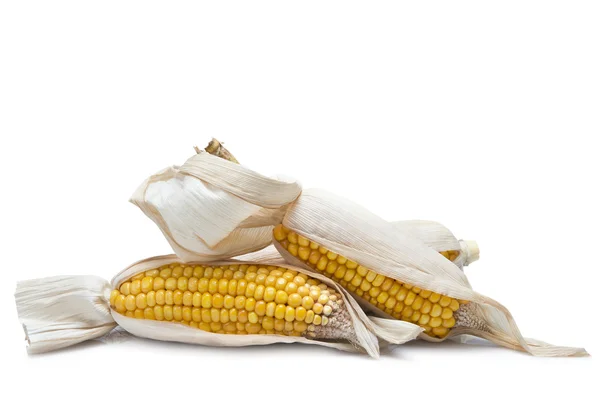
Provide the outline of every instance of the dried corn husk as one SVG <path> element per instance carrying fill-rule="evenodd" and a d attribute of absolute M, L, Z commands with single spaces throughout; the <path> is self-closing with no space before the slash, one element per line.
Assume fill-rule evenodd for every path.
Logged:
<path fill-rule="evenodd" d="M 202 261 L 221 260 L 261 249 L 270 244 L 272 227 L 282 219 L 286 206 L 297 198 L 302 190 L 299 183 L 290 179 L 270 179 L 238 164 L 212 155 L 206 152 L 201 152 L 187 160 L 183 165 L 166 168 L 144 181 L 129 200 L 136 205 L 157 224 L 177 255 L 184 261 Z"/>
<path fill-rule="evenodd" d="M 419 220 L 408 220 L 406 221 L 397 221 L 392 223 L 400 232 L 421 241 L 427 246 L 438 252 L 451 251 L 457 251 L 460 255 L 452 262 L 461 268 L 471 264 L 479 259 L 479 248 L 476 242 L 471 240 L 458 240 L 449 229 L 443 225 L 435 221 Z"/>
<path fill-rule="evenodd" d="M 347 351 L 365 352 L 375 358 L 380 354 L 376 334 L 386 341 L 399 344 L 416 338 L 422 329 L 409 323 L 389 327 L 378 318 L 368 318 L 357 303 L 336 283 L 314 272 L 301 271 L 336 289 L 344 300 L 343 304 L 350 318 L 347 331 L 339 332 L 339 340 L 324 340 L 278 335 L 229 335 L 207 332 L 186 325 L 169 322 L 131 318 L 120 314 L 110 308 L 109 299 L 111 290 L 119 287 L 122 282 L 142 272 L 172 263 L 184 263 L 175 254 L 150 258 L 134 263 L 116 275 L 110 283 L 101 278 L 92 276 L 62 276 L 23 281 L 18 283 L 15 295 L 19 317 L 26 334 L 29 353 L 40 353 L 55 350 L 106 335 L 117 326 L 136 336 L 165 341 L 172 341 L 205 345 L 234 347 L 278 343 L 296 343 L 315 344 Z M 297 271 L 301 268 L 286 265 L 272 247 L 262 252 L 246 255 L 239 260 L 233 260 L 201 263 L 205 265 L 228 265 L 246 263 L 283 266 Z"/>
<path fill-rule="evenodd" d="M 448 337 L 464 334 L 469 334 L 481 337 L 503 346 L 528 352 L 538 356 L 578 356 L 587 354 L 584 349 L 556 346 L 523 337 L 509 311 L 498 302 L 474 291 L 463 272 L 433 248 L 397 229 L 390 223 L 378 217 L 367 210 L 347 200 L 326 192 L 317 190 L 306 190 L 288 210 L 282 223 L 295 232 L 369 268 L 381 274 L 427 290 L 470 302 L 462 310 L 461 323 L 452 329 Z M 282 248 L 278 243 L 274 244 L 289 263 L 300 266 L 304 265 Z M 361 305 L 376 314 L 382 313 L 369 304 L 361 301 Z M 422 335 L 423 340 L 440 341 L 426 335 Z"/>

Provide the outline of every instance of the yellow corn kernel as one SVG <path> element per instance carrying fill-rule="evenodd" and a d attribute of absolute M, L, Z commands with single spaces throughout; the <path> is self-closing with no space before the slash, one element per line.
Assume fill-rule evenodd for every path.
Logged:
<path fill-rule="evenodd" d="M 165 280 L 160 276 L 153 279 L 153 290 L 156 291 L 160 290 L 165 288 Z"/>
<path fill-rule="evenodd" d="M 441 295 L 437 293 L 433 293 L 429 296 L 428 300 L 433 303 L 437 303 L 441 299 Z"/>
<path fill-rule="evenodd" d="M 146 296 L 144 293 L 140 293 L 136 296 L 135 301 L 135 305 L 137 308 L 138 309 L 143 309 L 147 307 L 147 303 Z"/>
<path fill-rule="evenodd" d="M 245 304 L 245 310 L 248 311 L 253 311 L 255 307 L 256 303 L 256 300 L 253 298 L 247 298 Z"/>
<path fill-rule="evenodd" d="M 119 291 L 124 295 L 127 296 L 132 293 L 130 293 L 130 287 L 131 283 L 130 282 L 126 282 L 120 285 Z"/>
<path fill-rule="evenodd" d="M 452 299 L 446 296 L 442 296 L 439 302 L 439 304 L 443 307 L 448 307 L 451 303 Z"/>
<path fill-rule="evenodd" d="M 405 307 L 402 311 L 402 317 L 408 319 L 413 315 L 414 311 L 409 307 Z"/>
<path fill-rule="evenodd" d="M 321 257 L 321 254 L 316 250 L 311 250 L 311 251 L 308 258 L 308 262 L 311 264 L 316 265 Z"/>
<path fill-rule="evenodd" d="M 449 331 L 447 328 L 443 327 L 433 327 L 432 332 L 433 334 L 437 336 L 442 337 L 446 336 Z"/>
<path fill-rule="evenodd" d="M 418 322 L 421 326 L 427 325 L 429 322 L 431 317 L 427 314 L 421 314 L 421 315 Z"/>
<path fill-rule="evenodd" d="M 142 278 L 141 282 L 141 286 L 140 286 L 142 293 L 147 293 L 153 289 L 153 283 L 154 279 L 151 277 L 145 276 L 147 277 Z"/>
<path fill-rule="evenodd" d="M 284 317 L 286 321 L 294 321 L 295 319 L 295 310 L 293 307 L 289 306 L 286 307 L 285 315 Z"/>
<path fill-rule="evenodd" d="M 443 309 L 442 308 L 438 303 L 434 304 L 431 310 L 430 315 L 433 317 L 439 317 L 442 313 Z"/>
<path fill-rule="evenodd" d="M 285 291 L 281 290 L 278 290 L 275 297 L 275 302 L 278 304 L 285 304 L 288 300 L 288 295 Z"/>
<path fill-rule="evenodd" d="M 457 311 L 459 308 L 459 303 L 456 299 L 452 299 L 450 304 L 449 307 L 452 311 Z"/>
<path fill-rule="evenodd" d="M 183 275 L 183 267 L 179 265 L 178 265 L 174 267 L 173 266 L 172 272 L 172 276 L 176 278 L 178 278 Z"/>
<path fill-rule="evenodd" d="M 184 277 L 186 276 L 182 276 L 177 279 L 177 288 L 182 291 L 186 291 L 188 287 L 188 278 Z"/>
<path fill-rule="evenodd" d="M 325 256 L 321 256 L 321 257 L 318 261 L 316 267 L 318 270 L 323 271 L 326 269 L 329 262 L 328 258 Z"/>
<path fill-rule="evenodd" d="M 265 288 L 266 287 L 262 285 L 258 285 L 255 290 L 254 293 L 254 298 L 257 300 L 263 300 L 264 296 Z"/>
<path fill-rule="evenodd" d="M 295 320 L 298 321 L 304 321 L 306 317 L 307 313 L 307 310 L 303 307 L 300 306 L 295 309 Z"/>
<path fill-rule="evenodd" d="M 288 295 L 290 295 L 297 292 L 298 288 L 298 286 L 293 282 L 288 282 L 285 287 L 284 289 Z"/>
<path fill-rule="evenodd" d="M 212 306 L 212 295 L 209 293 L 205 293 L 202 295 L 202 299 L 201 304 L 203 308 L 211 308 Z"/>
<path fill-rule="evenodd" d="M 183 292 L 182 292 L 179 290 L 175 290 L 173 293 L 173 301 L 175 305 L 181 305 L 183 302 Z"/>
<path fill-rule="evenodd" d="M 414 310 L 420 310 L 420 309 L 424 303 L 424 299 L 422 298 L 423 297 L 417 296 L 413 302 L 411 306 L 413 309 Z"/>
<path fill-rule="evenodd" d="M 177 279 L 173 277 L 169 277 L 165 282 L 165 288 L 172 291 L 176 289 L 177 287 Z"/>
<path fill-rule="evenodd" d="M 153 310 L 154 312 L 154 316 L 157 321 L 161 321 L 164 320 L 163 306 L 155 306 Z"/>
<path fill-rule="evenodd" d="M 202 278 L 204 274 L 204 268 L 200 266 L 195 266 L 193 272 L 193 276 L 198 279 Z"/>
<path fill-rule="evenodd" d="M 270 287 L 270 286 L 265 288 L 265 293 L 264 291 L 263 299 L 267 302 L 269 302 L 274 301 L 277 293 L 277 291 L 274 287 Z"/>
<path fill-rule="evenodd" d="M 192 305 L 195 307 L 201 307 L 201 300 L 202 296 L 200 292 L 194 292 L 192 296 Z"/>
<path fill-rule="evenodd" d="M 128 311 L 132 311 L 135 310 L 136 306 L 136 297 L 133 295 L 131 294 L 125 297 L 125 307 Z"/>
<path fill-rule="evenodd" d="M 286 306 L 282 304 L 278 304 L 275 309 L 275 310 L 274 314 L 275 318 L 279 320 L 284 319 L 286 310 Z"/>
<path fill-rule="evenodd" d="M 260 301 L 257 301 L 254 308 L 254 312 L 259 316 L 264 316 L 266 312 L 266 303 L 262 300 L 258 300 Z"/>
<path fill-rule="evenodd" d="M 278 277 L 275 284 L 275 289 L 280 290 L 284 290 L 288 283 L 286 279 L 282 277 Z"/>
<path fill-rule="evenodd" d="M 271 317 L 265 317 L 262 319 L 262 323 L 261 325 L 263 329 L 268 330 L 274 330 L 274 319 Z"/>
<path fill-rule="evenodd" d="M 275 312 L 277 304 L 274 302 L 269 302 L 268 304 L 267 302 L 266 308 L 265 315 L 269 317 L 273 317 L 275 314 Z"/>
<path fill-rule="evenodd" d="M 172 321 L 173 319 L 173 307 L 169 305 L 165 305 L 163 308 L 164 319 L 168 321 Z"/>
<path fill-rule="evenodd" d="M 303 297 L 309 296 L 310 294 L 310 290 L 308 286 L 304 285 L 303 286 L 299 286 L 298 289 L 297 293 Z"/>
<path fill-rule="evenodd" d="M 347 269 L 344 265 L 339 265 L 338 263 L 338 266 L 334 273 L 334 277 L 338 279 L 339 280 L 343 278 L 345 276 Z"/>
<path fill-rule="evenodd" d="M 275 227 L 273 231 L 273 235 L 276 240 L 279 241 L 285 240 L 287 238 L 287 234 L 283 229 L 283 225 L 280 224 Z"/>
<path fill-rule="evenodd" d="M 176 321 L 180 321 L 183 319 L 182 314 L 182 307 L 180 306 L 173 306 L 173 319 Z"/>
<path fill-rule="evenodd" d="M 260 286 L 265 286 L 265 284 L 268 274 L 268 270 L 266 270 L 266 273 L 258 273 L 258 274 L 255 279 L 255 283 Z"/>
<path fill-rule="evenodd" d="M 192 292 L 188 291 L 186 291 L 183 293 L 182 302 L 184 306 L 191 306 L 193 302 L 193 296 Z"/>
<path fill-rule="evenodd" d="M 200 322 L 201 320 L 201 309 L 197 308 L 193 308 L 192 311 L 191 316 L 192 314 L 192 320 L 196 322 Z"/>
<path fill-rule="evenodd" d="M 409 292 L 408 291 L 406 288 L 402 287 L 402 289 L 401 287 L 396 295 L 396 299 L 401 302 L 404 302 Z"/>
<path fill-rule="evenodd" d="M 239 312 L 238 310 L 237 321 L 241 323 L 245 323 L 248 322 L 248 312 L 245 310 L 240 310 Z"/>
<path fill-rule="evenodd" d="M 313 310 L 315 314 L 322 314 L 323 310 L 323 305 L 320 303 L 315 303 L 313 306 L 312 310 Z"/>
<path fill-rule="evenodd" d="M 292 244 L 297 244 L 298 242 L 298 236 L 295 232 L 291 231 L 290 231 L 287 236 L 287 240 Z"/>
<path fill-rule="evenodd" d="M 338 265 L 337 262 L 333 261 L 328 261 L 328 263 L 326 269 L 325 268 L 326 273 L 330 274 L 334 274 L 337 269 L 338 269 Z"/>
<path fill-rule="evenodd" d="M 452 317 L 450 317 L 450 318 L 442 320 L 442 326 L 446 328 L 451 328 L 455 326 L 456 322 L 454 318 Z"/>
<path fill-rule="evenodd" d="M 122 294 L 119 295 L 115 297 L 115 307 L 116 311 L 122 314 L 127 310 L 126 305 L 125 307 L 126 300 L 126 296 Z"/>
<path fill-rule="evenodd" d="M 292 293 L 292 294 L 288 296 L 288 302 L 287 300 L 288 305 L 295 308 L 296 307 L 300 306 L 302 303 L 302 298 L 299 294 L 295 293 Z"/>
<path fill-rule="evenodd" d="M 274 327 L 275 331 L 279 332 L 284 331 L 286 321 L 282 319 L 275 319 L 274 322 Z"/>
<path fill-rule="evenodd" d="M 432 308 L 432 304 L 429 300 L 425 300 L 422 305 L 420 309 L 420 312 L 425 314 L 429 314 Z"/>
<path fill-rule="evenodd" d="M 378 295 L 377 300 L 377 302 L 380 303 L 386 303 L 389 297 L 389 294 L 386 292 L 382 292 Z"/>
<path fill-rule="evenodd" d="M 208 291 L 209 280 L 210 279 L 202 277 L 204 278 L 200 278 L 198 282 L 198 291 L 202 293 L 204 293 Z"/>
<path fill-rule="evenodd" d="M 397 300 L 393 297 L 389 297 L 385 303 L 386 308 L 388 308 L 393 309 L 397 302 Z M 389 315 L 389 312 L 388 313 Z"/>
<path fill-rule="evenodd" d="M 140 293 L 141 291 L 141 281 L 138 279 L 131 281 L 130 289 L 130 293 L 133 295 L 136 295 Z"/>
<path fill-rule="evenodd" d="M 405 305 L 409 305 L 408 306 L 412 305 L 416 298 L 416 294 L 415 293 L 411 291 L 410 293 L 409 291 L 404 301 Z"/>

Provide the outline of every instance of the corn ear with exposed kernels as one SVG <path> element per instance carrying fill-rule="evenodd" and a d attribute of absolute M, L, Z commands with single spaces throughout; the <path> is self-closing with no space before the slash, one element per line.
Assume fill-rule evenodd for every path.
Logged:
<path fill-rule="evenodd" d="M 382 331 L 381 324 L 366 317 L 358 305 L 339 285 L 325 277 L 279 262 L 275 265 L 254 261 L 252 256 L 245 256 L 245 260 L 207 263 L 184 263 L 174 255 L 150 258 L 134 264 L 115 276 L 110 284 L 101 278 L 86 276 L 70 276 L 47 278 L 19 282 L 15 296 L 19 317 L 25 330 L 30 354 L 50 351 L 106 335 L 117 326 L 136 336 L 160 340 L 220 346 L 240 346 L 298 342 L 316 344 L 348 351 L 359 351 L 378 357 L 378 343 L 375 334 Z M 382 337 L 400 343 L 414 339 L 421 330 L 407 323 L 399 330 L 403 335 L 391 336 L 385 331 Z"/>
<path fill-rule="evenodd" d="M 305 190 L 299 198 L 288 210 L 281 225 L 276 226 L 273 233 L 275 245 L 289 263 L 321 272 L 347 289 L 364 308 L 375 314 L 418 324 L 424 331 L 421 338 L 432 341 L 439 341 L 456 335 L 469 334 L 484 338 L 504 346 L 543 356 L 586 355 L 585 349 L 555 346 L 523 337 L 509 311 L 499 303 L 472 290 L 465 274 L 443 255 L 354 203 L 323 191 Z"/>
<path fill-rule="evenodd" d="M 441 295 L 380 274 L 358 263 L 328 249 L 322 245 L 292 231 L 280 224 L 274 228 L 273 235 L 278 244 L 292 256 L 335 281 L 361 300 L 365 304 L 369 303 L 389 316 L 405 321 L 420 325 L 430 337 L 444 338 L 455 325 L 458 310 L 462 301 Z M 443 251 L 442 255 L 448 258 L 448 253 Z"/>

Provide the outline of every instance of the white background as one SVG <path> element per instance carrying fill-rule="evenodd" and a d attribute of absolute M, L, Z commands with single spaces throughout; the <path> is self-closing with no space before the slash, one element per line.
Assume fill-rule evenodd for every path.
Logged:
<path fill-rule="evenodd" d="M 590 398 L 597 391 L 598 367 L 595 359 L 541 359 L 497 347 L 476 345 L 411 343 L 377 360 L 313 346 L 283 345 L 259 348 L 225 349 L 137 340 L 111 345 L 93 343 L 42 356 L 27 357 L 12 293 L 17 280 L 57 274 L 96 274 L 107 278 L 136 260 L 170 251 L 155 225 L 127 200 L 141 180 L 165 166 L 182 163 L 213 136 L 223 140 L 241 162 L 265 174 L 282 173 L 300 178 L 305 187 L 322 187 L 350 198 L 390 220 L 423 218 L 442 221 L 460 237 L 479 241 L 483 257 L 466 271 L 475 289 L 504 303 L 513 313 L 525 335 L 553 343 L 586 347 L 593 355 L 599 356 L 599 197 L 598 192 L 600 113 L 600 14 L 597 2 L 572 1 L 436 2 L 210 2 L 157 2 L 5 1 L 0 7 L 0 136 L 3 279 L 1 337 L 2 391 L 28 396 L 137 399 L 155 395 L 209 398 L 362 398 L 416 396 L 427 398 L 509 398 L 528 395 L 538 398 Z"/>

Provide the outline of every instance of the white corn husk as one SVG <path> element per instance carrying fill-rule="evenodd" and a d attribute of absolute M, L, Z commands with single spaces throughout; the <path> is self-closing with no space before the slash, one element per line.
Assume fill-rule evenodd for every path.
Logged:
<path fill-rule="evenodd" d="M 340 332 L 340 340 L 324 340 L 278 335 L 229 335 L 206 332 L 196 328 L 172 322 L 138 319 L 128 317 L 111 310 L 109 303 L 110 293 L 113 288 L 118 288 L 122 282 L 142 272 L 165 265 L 184 262 L 174 254 L 150 258 L 134 263 L 116 275 L 110 284 L 102 278 L 85 276 L 52 277 L 19 282 L 15 294 L 19 318 L 26 332 L 29 353 L 41 353 L 58 349 L 105 335 L 117 326 L 133 335 L 152 339 L 205 345 L 234 347 L 278 343 L 294 343 L 315 344 L 346 351 L 364 352 L 373 357 L 379 357 L 379 347 L 376 335 L 389 342 L 400 344 L 415 339 L 423 329 L 407 322 L 390 328 L 376 319 L 368 318 L 353 298 L 342 288 L 331 280 L 314 272 L 302 270 L 302 272 L 336 289 L 344 300 L 343 304 L 351 318 L 351 331 Z M 262 252 L 246 255 L 242 259 L 201 263 L 205 265 L 228 265 L 245 263 L 282 266 L 296 271 L 302 268 L 287 265 L 272 247 Z"/>
<path fill-rule="evenodd" d="M 202 261 L 221 260 L 261 249 L 270 244 L 272 227 L 282 219 L 286 206 L 297 198 L 301 191 L 301 186 L 296 181 L 271 179 L 261 175 L 238 164 L 228 161 L 205 152 L 190 157 L 182 166 L 169 167 L 146 179 L 135 192 L 130 201 L 136 205 L 151 219 L 157 224 L 177 255 L 184 261 Z"/>
<path fill-rule="evenodd" d="M 438 222 L 425 220 L 408 220 L 406 221 L 397 221 L 392 223 L 400 232 L 419 240 L 429 247 L 439 252 L 446 251 L 455 251 L 459 252 L 459 256 L 452 262 L 462 269 L 465 266 L 469 265 L 479 259 L 479 248 L 476 242 L 471 240 L 458 240 L 448 228 Z"/>
<path fill-rule="evenodd" d="M 28 352 L 32 354 L 45 352 L 58 349 L 103 336 L 111 331 L 116 325 L 111 315 L 109 307 L 105 300 L 110 294 L 110 287 L 107 281 L 101 278 L 93 276 L 55 276 L 18 282 L 15 297 L 18 315 L 24 329 L 28 346 Z"/>
<path fill-rule="evenodd" d="M 402 281 L 427 290 L 470 302 L 465 308 L 468 314 L 466 326 L 455 326 L 447 337 L 468 334 L 481 337 L 503 346 L 528 352 L 538 356 L 578 356 L 587 354 L 583 348 L 559 347 L 523 337 L 509 311 L 498 302 L 474 291 L 463 272 L 433 248 L 397 229 L 391 224 L 352 202 L 323 191 L 306 189 L 293 205 L 287 211 L 283 223 L 289 229 L 380 274 Z M 275 241 L 275 246 L 289 263 L 307 268 L 307 266 L 291 255 Z M 381 311 L 370 304 L 357 298 L 362 306 L 378 315 L 386 316 Z M 424 340 L 441 341 L 422 334 Z"/>

